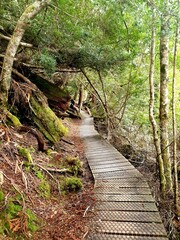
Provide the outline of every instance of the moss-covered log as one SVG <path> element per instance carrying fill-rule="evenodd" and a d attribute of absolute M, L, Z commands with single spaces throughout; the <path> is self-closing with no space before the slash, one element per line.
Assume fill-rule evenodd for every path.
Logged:
<path fill-rule="evenodd" d="M 12 102 L 17 108 L 21 115 L 23 112 L 23 118 L 27 119 L 34 123 L 47 139 L 54 143 L 59 141 L 67 132 L 67 128 L 63 126 L 62 122 L 61 121 L 55 114 L 51 109 L 48 104 L 47 99 L 41 91 L 32 83 L 29 80 L 19 73 L 15 73 L 26 83 L 15 82 L 17 81 L 12 81 L 11 86 L 11 93 L 10 98 Z"/>
<path fill-rule="evenodd" d="M 49 107 L 46 102 L 45 103 L 41 97 L 41 100 L 37 98 L 37 95 L 31 97 L 30 101 L 33 112 L 33 119 L 34 123 L 38 126 L 39 130 L 52 142 L 58 142 L 62 136 L 63 137 L 67 132 L 67 128 L 65 128 L 60 120 L 55 114 Z"/>

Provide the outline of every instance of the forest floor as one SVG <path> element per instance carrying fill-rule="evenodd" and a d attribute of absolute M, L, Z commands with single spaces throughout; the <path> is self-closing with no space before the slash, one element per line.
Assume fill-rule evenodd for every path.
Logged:
<path fill-rule="evenodd" d="M 59 179 L 65 177 L 66 174 L 62 174 L 57 172 L 48 172 L 41 170 L 45 173 L 45 177 L 51 185 L 51 189 L 50 196 L 46 197 L 41 193 L 37 187 L 39 183 L 37 176 L 40 172 L 35 169 L 29 170 L 23 166 L 24 159 L 17 153 L 16 146 L 20 144 L 27 148 L 33 147 L 36 151 L 32 153 L 33 161 L 37 164 L 48 163 L 49 159 L 46 154 L 37 151 L 37 139 L 29 133 L 20 134 L 13 128 L 7 128 L 3 135 L 4 128 L 1 128 L 0 160 L 1 178 L 3 171 L 4 177 L 3 183 L 0 189 L 5 194 L 5 200 L 0 202 L 0 209 L 4 211 L 8 211 L 8 205 L 14 197 L 13 203 L 16 203 L 15 195 L 21 193 L 24 197 L 25 201 L 23 205 L 30 210 L 37 216 L 39 228 L 34 234 L 28 230 L 27 223 L 19 214 L 13 217 L 9 217 L 8 224 L 9 225 L 5 231 L 9 229 L 15 233 L 5 235 L 0 233 L 0 240 L 21 239 L 30 239 L 37 240 L 41 239 L 46 240 L 82 240 L 89 230 L 88 225 L 88 219 L 92 217 L 91 207 L 92 207 L 95 201 L 93 197 L 93 179 L 84 154 L 84 147 L 82 141 L 79 136 L 79 128 L 80 120 L 67 119 L 62 122 L 69 128 L 69 135 L 65 138 L 66 142 L 62 141 L 54 146 L 52 146 L 54 153 L 53 161 L 59 161 L 59 157 L 73 156 L 80 159 L 83 163 L 83 172 L 80 177 L 83 183 L 83 187 L 81 191 L 74 193 L 60 194 L 56 185 L 54 179 Z M 22 202 L 16 204 L 22 204 Z"/>

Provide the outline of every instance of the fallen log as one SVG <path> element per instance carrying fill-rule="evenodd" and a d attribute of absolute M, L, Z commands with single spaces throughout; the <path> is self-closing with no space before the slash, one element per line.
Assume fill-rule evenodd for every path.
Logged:
<path fill-rule="evenodd" d="M 67 132 L 67 128 L 63 126 L 62 122 L 61 121 L 55 114 L 51 109 L 48 104 L 47 99 L 42 92 L 38 89 L 36 85 L 31 82 L 31 81 L 16 70 L 14 68 L 13 73 L 16 78 L 20 78 L 23 83 L 12 80 L 11 85 L 11 93 L 9 97 L 10 97 L 12 104 L 15 104 L 21 113 L 23 113 L 24 117 L 28 119 L 33 122 L 44 135 L 47 139 L 54 143 L 59 141 Z"/>

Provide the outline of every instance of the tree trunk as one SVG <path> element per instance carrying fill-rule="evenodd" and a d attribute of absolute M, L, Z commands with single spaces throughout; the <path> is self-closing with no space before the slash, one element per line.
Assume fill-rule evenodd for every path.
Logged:
<path fill-rule="evenodd" d="M 7 106 L 8 96 L 8 92 L 10 87 L 11 77 L 12 68 L 14 60 L 15 55 L 20 44 L 22 38 L 27 27 L 28 27 L 29 21 L 35 17 L 43 8 L 49 4 L 51 0 L 43 0 L 41 1 L 36 1 L 32 4 L 27 7 L 19 19 L 17 23 L 11 38 L 7 47 L 6 52 L 4 59 L 3 66 L 1 74 L 1 94 L 0 98 L 2 107 L 6 107 Z"/>
<path fill-rule="evenodd" d="M 98 74 L 101 85 L 104 98 L 104 109 L 106 114 L 107 128 L 107 139 L 110 140 L 111 140 L 112 136 L 111 135 L 111 121 L 110 117 L 108 104 L 106 92 L 103 80 L 101 74 L 100 70 L 99 69 Z"/>
<path fill-rule="evenodd" d="M 177 217 L 180 217 L 179 206 L 179 201 L 178 180 L 177 161 L 177 144 L 176 140 L 177 138 L 176 119 L 176 67 L 177 55 L 177 51 L 179 32 L 179 17 L 177 17 L 176 33 L 175 37 L 174 50 L 173 68 L 173 72 L 172 91 L 172 114 L 173 132 L 173 159 L 174 177 L 174 203 L 175 211 L 177 215 Z M 178 0 L 178 10 L 180 5 L 179 1 Z"/>
<path fill-rule="evenodd" d="M 165 176 L 164 173 L 164 167 L 162 158 L 161 154 L 160 141 L 158 134 L 158 129 L 156 121 L 154 115 L 154 78 L 155 58 L 155 12 L 153 8 L 152 11 L 152 28 L 151 43 L 150 62 L 149 81 L 150 91 L 149 110 L 149 117 L 152 127 L 153 134 L 154 144 L 156 151 L 156 156 L 159 173 L 160 183 L 160 190 L 163 197 L 165 196 L 166 182 Z"/>
<path fill-rule="evenodd" d="M 79 98 L 78 102 L 79 112 L 80 113 L 82 108 L 83 102 L 83 89 L 84 91 L 83 86 L 81 82 L 79 89 Z"/>
<path fill-rule="evenodd" d="M 164 167 L 166 180 L 166 189 L 171 195 L 173 190 L 172 185 L 171 162 L 170 160 L 169 145 L 168 129 L 169 119 L 168 121 L 169 115 L 168 109 L 169 105 L 168 92 L 168 83 L 169 79 L 168 72 L 168 59 L 169 43 L 168 32 L 169 28 L 168 26 L 168 22 L 167 9 L 164 9 L 164 14 L 162 15 L 161 22 L 160 44 L 160 112 L 160 130 L 161 148 L 162 158 L 164 163 Z M 166 5 L 164 2 L 165 8 L 168 6 L 168 0 Z"/>

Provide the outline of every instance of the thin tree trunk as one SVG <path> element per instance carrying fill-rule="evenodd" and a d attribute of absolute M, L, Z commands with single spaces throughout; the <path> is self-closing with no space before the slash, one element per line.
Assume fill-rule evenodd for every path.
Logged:
<path fill-rule="evenodd" d="M 124 98 L 124 100 L 121 111 L 121 115 L 119 119 L 120 119 L 119 122 L 120 123 L 121 123 L 124 116 L 127 105 L 128 100 L 130 95 L 130 84 L 132 72 L 132 68 L 131 67 L 130 72 L 127 86 L 127 90 L 126 94 Z"/>
<path fill-rule="evenodd" d="M 174 47 L 174 51 L 173 68 L 173 72 L 172 91 L 172 114 L 173 132 L 173 159 L 174 177 L 174 203 L 175 211 L 178 217 L 179 217 L 180 213 L 179 212 L 179 199 L 178 192 L 179 194 L 178 187 L 178 180 L 177 161 L 177 144 L 176 140 L 177 138 L 176 119 L 176 69 L 177 53 L 177 49 L 179 33 L 179 18 L 177 18 L 177 23 L 175 39 Z M 178 10 L 180 5 L 178 0 Z"/>
<path fill-rule="evenodd" d="M 36 1 L 32 4 L 27 7 L 19 19 L 17 23 L 11 38 L 7 47 L 4 59 L 3 66 L 1 74 L 1 97 L 1 103 L 3 107 L 7 106 L 8 96 L 8 92 L 10 87 L 11 77 L 12 68 L 14 60 L 15 55 L 20 44 L 25 31 L 28 26 L 30 20 L 32 20 L 43 8 L 49 4 L 51 0 L 44 0 L 40 1 Z"/>
<path fill-rule="evenodd" d="M 83 89 L 83 85 L 81 82 L 79 89 L 79 98 L 78 102 L 79 112 L 80 113 L 82 108 L 83 102 L 83 93 L 84 87 Z"/>
<path fill-rule="evenodd" d="M 169 31 L 168 22 L 167 9 L 165 9 L 164 10 L 165 14 L 162 15 L 161 22 L 160 44 L 160 114 L 160 130 L 161 148 L 162 158 L 164 163 L 164 167 L 166 180 L 166 191 L 172 194 L 173 190 L 172 183 L 171 162 L 170 160 L 169 145 L 168 129 L 169 119 L 168 121 L 169 115 L 168 109 L 169 105 L 168 92 L 168 83 L 169 79 L 168 72 L 168 56 L 169 46 L 168 29 Z M 167 5 L 165 2 L 165 8 L 169 5 L 167 0 Z"/>
<path fill-rule="evenodd" d="M 156 151 L 156 156 L 159 173 L 160 183 L 160 190 L 163 197 L 165 196 L 166 182 L 165 176 L 164 173 L 164 167 L 162 158 L 161 154 L 160 141 L 158 134 L 158 129 L 156 121 L 154 115 L 154 91 L 155 93 L 154 86 L 154 78 L 155 58 L 155 12 L 153 8 L 152 11 L 152 28 L 151 43 L 150 62 L 149 80 L 150 90 L 149 110 L 149 118 L 152 126 L 154 143 Z"/>
<path fill-rule="evenodd" d="M 106 111 L 106 107 L 104 102 L 97 90 L 92 83 L 90 79 L 87 75 L 85 71 L 83 70 L 85 69 L 81 69 L 81 71 L 84 76 L 94 91 L 98 99 L 102 105 L 102 106 L 104 110 L 105 111 Z"/>
<path fill-rule="evenodd" d="M 104 104 L 106 116 L 107 122 L 107 139 L 110 140 L 111 138 L 111 123 L 109 111 L 108 105 L 106 92 L 105 90 L 104 83 L 100 72 L 98 69 L 97 73 L 98 71 L 99 80 L 100 80 L 103 93 L 104 99 Z"/>

